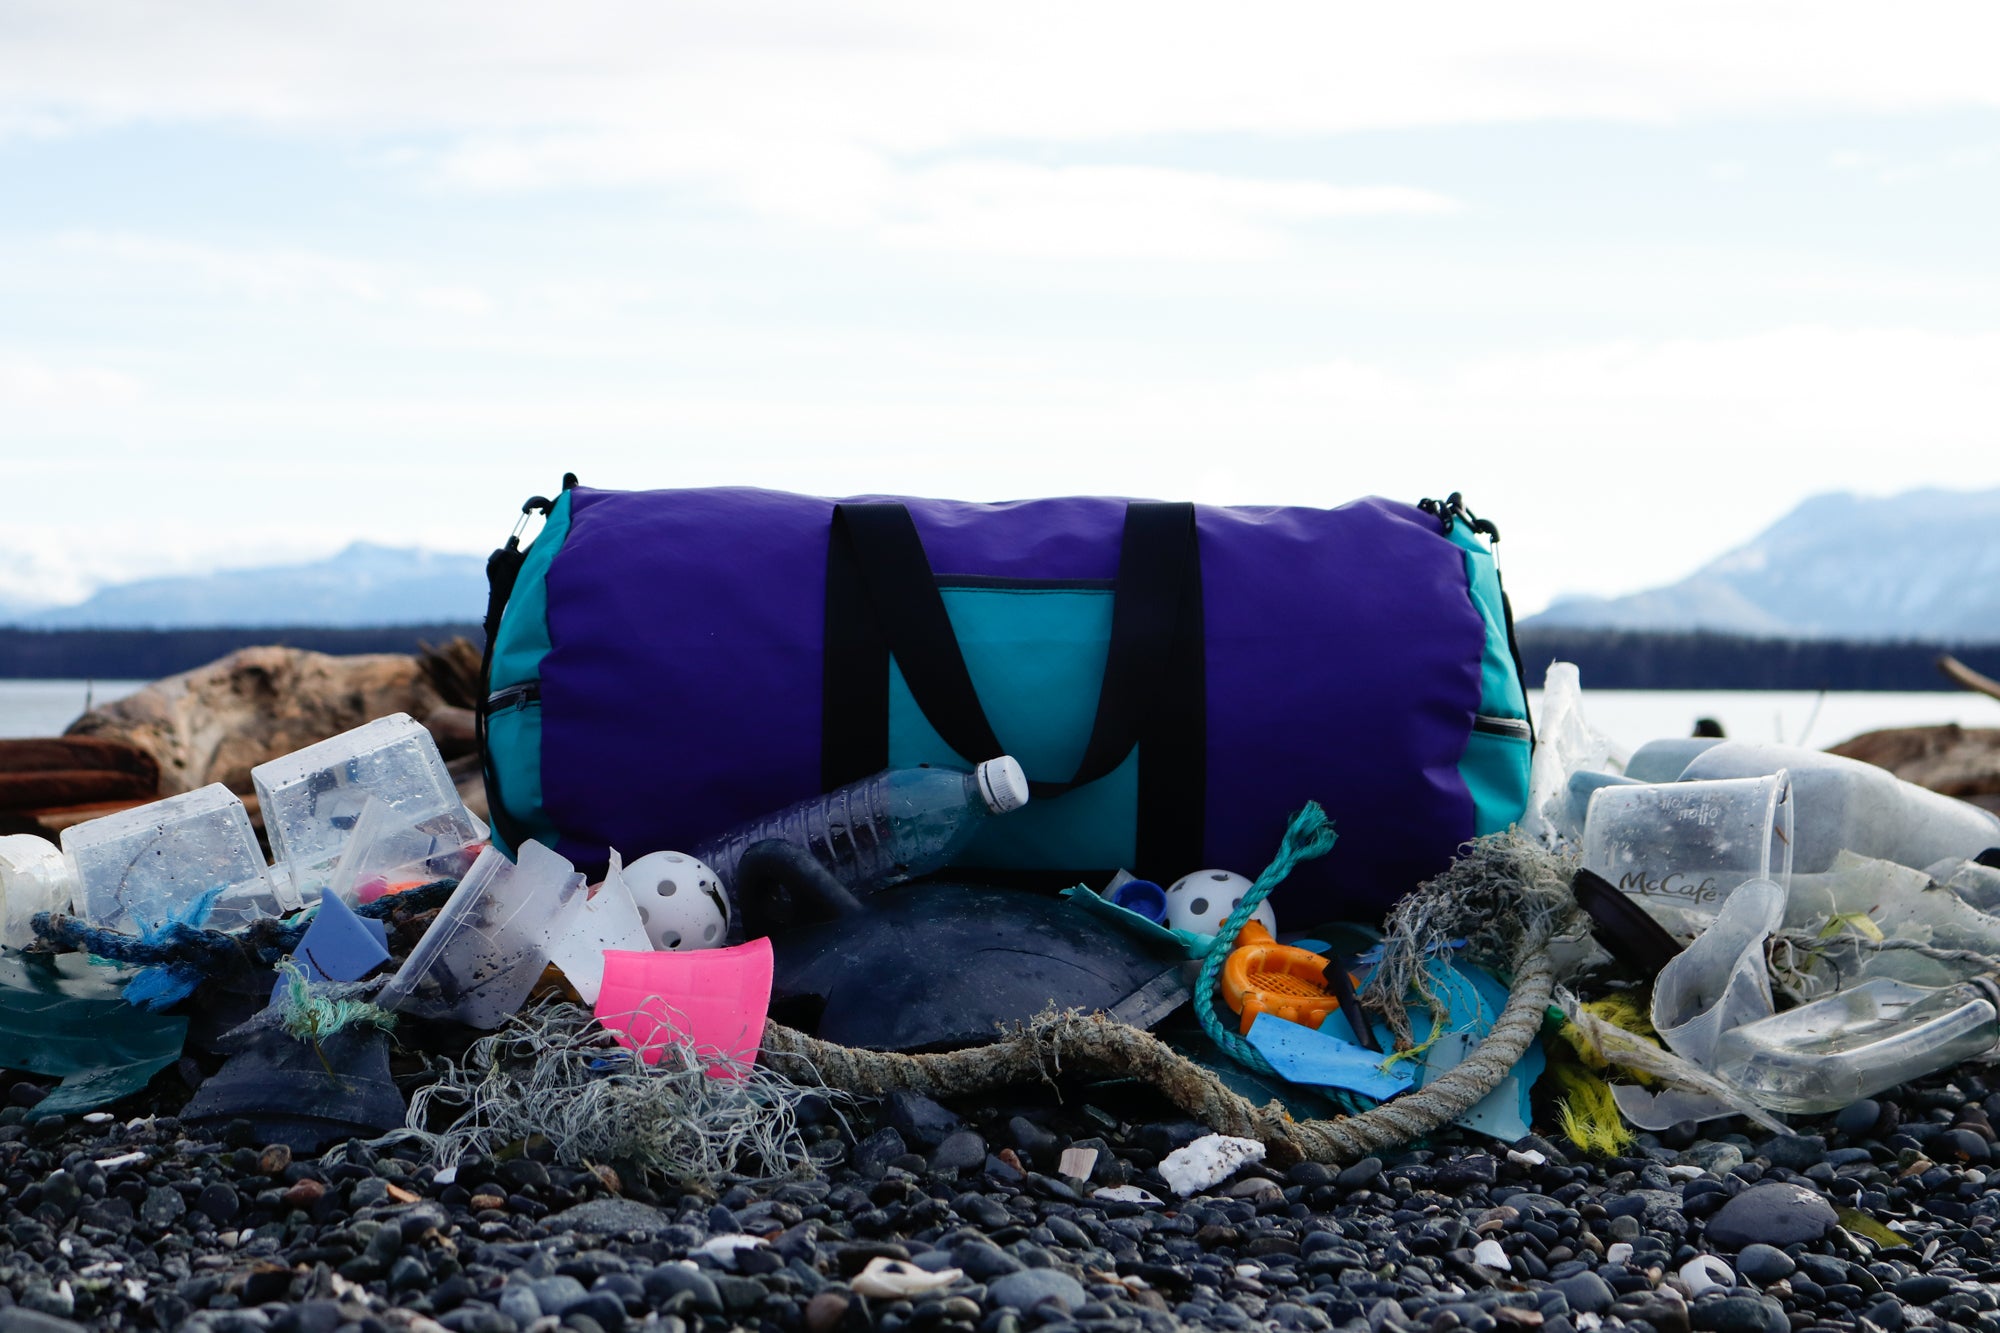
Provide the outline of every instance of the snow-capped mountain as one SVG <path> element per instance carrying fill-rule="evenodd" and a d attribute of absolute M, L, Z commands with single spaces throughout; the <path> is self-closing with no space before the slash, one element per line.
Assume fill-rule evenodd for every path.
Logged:
<path fill-rule="evenodd" d="M 1522 628 L 1602 628 L 1674 631 L 1699 629 L 1763 637 L 2000 641 L 2000 491 L 1966 492 L 1923 490 L 1886 498 L 1864 498 L 1840 492 L 1811 498 L 1760 535 L 1675 584 L 1619 598 L 1559 598 L 1546 612 L 1523 621 Z"/>
<path fill-rule="evenodd" d="M 106 586 L 78 604 L 7 614 L 0 608 L 0 621 L 30 628 L 176 628 L 229 626 L 314 626 L 331 627 L 478 622 L 486 607 L 485 562 L 480 556 L 356 543 L 324 560 L 303 564 L 217 571 L 206 575 L 156 578 Z"/>

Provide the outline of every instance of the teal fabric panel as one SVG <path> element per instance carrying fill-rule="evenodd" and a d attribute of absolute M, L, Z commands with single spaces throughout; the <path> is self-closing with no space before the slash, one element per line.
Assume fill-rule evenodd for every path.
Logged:
<path fill-rule="evenodd" d="M 1501 831 L 1518 821 L 1526 809 L 1531 746 L 1526 736 L 1509 736 L 1473 731 L 1458 769 L 1475 802 L 1475 837 Z"/>
<path fill-rule="evenodd" d="M 1088 743 L 1109 647 L 1114 595 L 1109 588 L 945 588 L 940 591 L 978 696 L 997 737 L 1033 780 L 1061 782 L 1073 776 Z M 1021 810 L 990 823 L 974 840 L 960 863 L 994 870 L 1066 866 L 1081 870 L 1129 867 L 1135 858 L 1138 773 L 1136 751 L 1106 778 L 1053 800 L 1032 800 Z M 898 667 L 892 660 L 889 690 L 889 754 L 892 767 L 927 764 L 969 771 L 973 760 L 950 749 L 918 707 Z"/>
<path fill-rule="evenodd" d="M 1519 719 L 1526 718 L 1526 695 L 1508 643 L 1502 593 L 1496 563 L 1484 540 L 1460 522 L 1453 522 L 1452 540 L 1466 552 L 1465 559 L 1470 596 L 1487 629 L 1481 664 L 1482 715 Z"/>
<path fill-rule="evenodd" d="M 1461 521 L 1454 521 L 1451 538 L 1464 552 L 1469 595 L 1486 628 L 1481 660 L 1481 716 L 1521 720 L 1526 718 L 1525 691 L 1509 646 L 1504 603 L 1496 564 L 1486 541 Z M 1501 831 L 1518 821 L 1526 808 L 1532 745 L 1527 737 L 1494 734 L 1473 730 L 1458 769 L 1475 803 L 1475 835 Z"/>
<path fill-rule="evenodd" d="M 571 509 L 569 492 L 558 498 L 537 537 L 531 542 L 495 636 L 490 683 L 492 692 L 540 680 L 543 659 L 550 650 L 547 578 L 556 555 L 568 534 Z M 508 810 L 534 838 L 553 847 L 558 833 L 543 808 L 541 761 L 541 709 L 539 703 L 507 708 L 487 719 L 488 752 Z M 515 853 L 495 827 L 492 841 L 511 857 Z"/>

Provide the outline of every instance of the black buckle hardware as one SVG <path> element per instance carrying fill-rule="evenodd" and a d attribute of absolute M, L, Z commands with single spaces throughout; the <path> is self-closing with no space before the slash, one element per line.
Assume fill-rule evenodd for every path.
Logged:
<path fill-rule="evenodd" d="M 1454 491 L 1443 502 L 1427 498 L 1420 501 L 1418 507 L 1439 520 L 1441 533 L 1449 537 L 1454 520 L 1463 519 L 1471 530 L 1487 537 L 1491 542 L 1498 543 L 1500 534 L 1496 524 L 1479 518 L 1466 507 L 1461 493 Z"/>

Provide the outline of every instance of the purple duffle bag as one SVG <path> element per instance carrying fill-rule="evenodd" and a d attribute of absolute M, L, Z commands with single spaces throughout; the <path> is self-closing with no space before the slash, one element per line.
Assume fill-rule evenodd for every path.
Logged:
<path fill-rule="evenodd" d="M 1411 505 L 1370 498 L 1332 509 L 1219 507 L 1076 497 L 987 504 L 875 497 L 843 501 L 743 488 L 616 492 L 566 482 L 533 542 L 494 553 L 484 728 L 489 803 L 502 847 L 537 838 L 584 866 L 702 843 L 736 825 L 883 768 L 928 764 L 965 769 L 1003 752 L 1022 761 L 1035 793 L 1027 807 L 985 826 L 956 869 L 985 879 L 1098 883 L 1120 868 L 1163 884 L 1202 867 L 1258 874 L 1303 803 L 1318 800 L 1339 834 L 1331 855 L 1299 867 L 1273 900 L 1284 920 L 1370 919 L 1443 866 L 1466 839 L 1510 825 L 1525 806 L 1531 729 L 1487 525 L 1451 500 Z"/>

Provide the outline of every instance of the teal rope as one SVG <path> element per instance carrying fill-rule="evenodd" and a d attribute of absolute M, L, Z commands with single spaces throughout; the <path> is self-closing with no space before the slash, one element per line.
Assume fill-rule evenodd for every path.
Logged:
<path fill-rule="evenodd" d="M 1194 1008 L 1207 1036 L 1232 1059 L 1261 1074 L 1277 1075 L 1275 1068 L 1219 1013 L 1217 985 L 1222 967 L 1239 933 L 1256 909 L 1299 863 L 1321 857 L 1332 849 L 1338 837 L 1320 804 L 1310 801 L 1290 822 L 1277 855 L 1245 893 L 1208 948 L 1194 990 Z"/>

